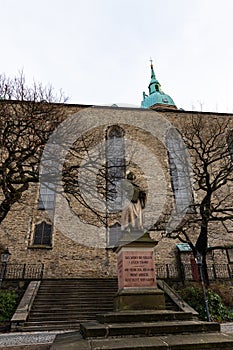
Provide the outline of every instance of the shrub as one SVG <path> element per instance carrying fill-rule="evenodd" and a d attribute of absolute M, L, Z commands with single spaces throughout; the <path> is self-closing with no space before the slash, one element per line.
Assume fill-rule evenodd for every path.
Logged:
<path fill-rule="evenodd" d="M 16 292 L 12 290 L 0 290 L 0 321 L 7 320 L 8 320 L 12 317 L 17 305 L 17 303 L 18 297 Z"/>
<path fill-rule="evenodd" d="M 228 307 L 233 308 L 233 286 L 226 282 L 216 282 L 211 284 L 211 289 L 215 291 L 222 299 L 225 305 L 230 306 Z"/>
<path fill-rule="evenodd" d="M 229 321 L 233 320 L 233 312 L 231 311 L 223 304 L 222 299 L 216 292 L 209 288 L 206 292 L 206 296 L 207 298 L 210 316 L 212 321 L 219 321 L 217 322 L 225 321 Z M 199 314 L 200 319 L 205 320 L 207 319 L 206 312 L 206 307 L 204 301 L 203 290 L 199 287 L 189 286 L 185 288 L 180 290 L 179 291 L 181 297 L 192 307 L 196 310 Z"/>

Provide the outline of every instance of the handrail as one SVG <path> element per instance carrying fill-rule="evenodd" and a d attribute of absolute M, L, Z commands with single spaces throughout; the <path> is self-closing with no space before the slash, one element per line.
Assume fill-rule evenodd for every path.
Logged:
<path fill-rule="evenodd" d="M 11 329 L 15 330 L 16 329 L 20 326 L 22 326 L 27 319 L 32 306 L 37 293 L 41 283 L 41 281 L 31 281 L 26 290 L 11 320 Z"/>
<path fill-rule="evenodd" d="M 198 316 L 198 312 L 195 310 L 184 301 L 177 292 L 172 289 L 165 281 L 157 280 L 157 283 L 160 288 L 165 292 L 173 302 L 174 304 L 178 306 L 178 308 L 184 312 L 188 312 L 192 314 L 192 315 L 196 317 Z"/>

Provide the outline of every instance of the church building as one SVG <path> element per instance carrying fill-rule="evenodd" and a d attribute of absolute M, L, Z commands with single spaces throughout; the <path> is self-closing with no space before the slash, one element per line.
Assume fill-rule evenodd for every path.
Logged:
<path fill-rule="evenodd" d="M 232 114 L 189 111 L 179 110 L 171 97 L 163 91 L 154 71 L 154 67 L 151 61 L 150 71 L 151 77 L 148 88 L 148 94 L 144 92 L 140 108 L 126 108 L 115 106 L 90 106 L 71 104 L 57 104 L 56 109 L 62 111 L 62 119 L 55 125 L 54 130 L 45 147 L 40 164 L 40 184 L 31 184 L 19 202 L 14 205 L 0 226 L 1 247 L 11 252 L 11 265 L 28 265 L 43 269 L 43 278 L 112 277 L 117 276 L 116 261 L 116 248 L 123 243 L 126 236 L 134 240 L 147 231 L 157 243 L 155 250 L 156 265 L 165 268 L 169 266 L 178 266 L 182 263 L 190 263 L 192 258 L 191 249 L 187 244 L 186 233 L 195 245 L 200 231 L 201 223 L 199 214 L 201 202 L 205 192 L 205 174 L 202 168 L 200 159 L 207 161 L 208 156 L 219 155 L 220 146 L 224 149 L 223 156 L 210 165 L 214 181 L 219 188 L 212 193 L 211 205 L 217 206 L 209 225 L 208 246 L 221 248 L 208 252 L 208 261 L 210 265 L 221 262 L 233 267 L 233 228 L 232 219 L 221 221 L 214 218 L 222 213 L 226 216 L 231 214 L 222 210 L 222 203 L 227 210 L 232 207 L 232 183 L 220 173 L 227 185 L 217 183 L 219 167 L 223 165 L 222 160 L 232 162 L 233 118 Z M 201 158 L 197 159 L 195 152 L 197 137 L 199 137 Z M 216 140 L 216 149 L 210 143 Z M 194 133 L 199 130 L 199 136 Z"/>

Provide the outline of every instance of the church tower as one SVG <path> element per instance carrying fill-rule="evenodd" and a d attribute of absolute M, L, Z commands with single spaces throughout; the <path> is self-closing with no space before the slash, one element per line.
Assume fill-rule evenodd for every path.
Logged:
<path fill-rule="evenodd" d="M 173 100 L 170 96 L 166 94 L 162 91 L 161 86 L 155 75 L 152 60 L 151 61 L 151 78 L 150 83 L 148 87 L 149 91 L 149 95 L 147 95 L 144 91 L 143 94 L 143 100 L 141 103 L 141 108 L 160 109 L 162 108 L 177 109 L 177 108 Z"/>

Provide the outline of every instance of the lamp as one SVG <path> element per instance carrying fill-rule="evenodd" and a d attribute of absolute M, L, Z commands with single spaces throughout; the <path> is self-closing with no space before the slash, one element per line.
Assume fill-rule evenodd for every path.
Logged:
<path fill-rule="evenodd" d="M 197 252 L 195 260 L 198 266 L 202 266 L 203 261 L 203 257 L 201 253 Z"/>
<path fill-rule="evenodd" d="M 1 262 L 3 263 L 7 263 L 9 259 L 11 254 L 8 249 L 8 248 L 4 250 L 1 254 Z"/>

